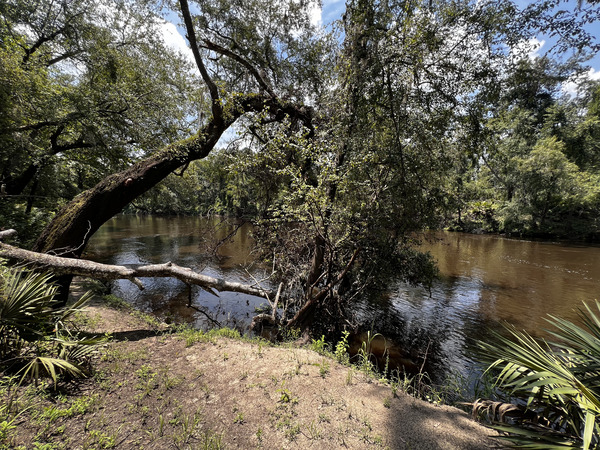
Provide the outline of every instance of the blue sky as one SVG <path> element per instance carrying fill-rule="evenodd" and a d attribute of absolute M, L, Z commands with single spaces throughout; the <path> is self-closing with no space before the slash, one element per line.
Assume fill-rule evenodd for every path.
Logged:
<path fill-rule="evenodd" d="M 335 20 L 340 19 L 345 9 L 345 0 L 323 0 L 322 12 L 321 19 L 324 25 L 328 24 Z"/>

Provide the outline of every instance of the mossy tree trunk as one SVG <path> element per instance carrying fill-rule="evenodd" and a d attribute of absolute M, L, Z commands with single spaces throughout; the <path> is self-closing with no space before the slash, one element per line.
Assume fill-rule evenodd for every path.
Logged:
<path fill-rule="evenodd" d="M 301 121 L 310 127 L 311 115 L 307 109 L 283 102 L 276 98 L 251 94 L 244 96 L 236 96 L 220 117 L 213 117 L 196 135 L 173 144 L 120 172 L 109 175 L 92 188 L 82 193 L 61 209 L 41 234 L 31 250 L 67 257 L 80 257 L 84 250 L 88 241 L 101 225 L 120 212 L 132 201 L 156 185 L 170 174 L 193 161 L 206 157 L 216 145 L 223 133 L 243 114 L 251 112 L 266 112 L 276 120 L 292 116 Z M 58 282 L 62 287 L 59 300 L 65 302 L 72 276 L 59 277 Z"/>
<path fill-rule="evenodd" d="M 221 92 L 204 64 L 187 0 L 179 0 L 180 11 L 183 17 L 187 38 L 196 63 L 211 100 L 211 119 L 200 129 L 196 135 L 173 144 L 147 158 L 143 159 L 124 171 L 107 176 L 93 188 L 77 196 L 60 211 L 40 235 L 33 247 L 34 251 L 74 258 L 80 257 L 88 241 L 101 225 L 118 213 L 132 201 L 156 185 L 170 174 L 193 161 L 206 157 L 216 145 L 222 135 L 238 118 L 247 113 L 260 113 L 265 115 L 262 122 L 267 123 L 290 119 L 301 123 L 309 129 L 309 135 L 313 136 L 312 109 L 280 100 L 265 80 L 259 69 L 245 57 L 204 39 L 202 46 L 239 64 L 255 80 L 259 93 Z M 62 285 L 60 300 L 66 301 L 71 278 L 67 276 L 58 282 Z"/>
<path fill-rule="evenodd" d="M 150 189 L 174 171 L 190 162 L 207 156 L 229 124 L 216 125 L 210 122 L 195 136 L 181 142 L 176 143 L 120 172 L 109 175 L 92 188 L 77 196 L 59 212 L 38 238 L 33 248 L 34 251 L 50 253 L 71 257 L 79 257 L 83 251 L 88 240 L 101 225 L 118 213 L 133 200 Z"/>

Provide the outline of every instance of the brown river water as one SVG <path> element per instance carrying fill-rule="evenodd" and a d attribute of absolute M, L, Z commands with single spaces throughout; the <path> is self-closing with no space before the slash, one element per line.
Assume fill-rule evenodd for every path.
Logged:
<path fill-rule="evenodd" d="M 421 248 L 431 253 L 438 262 L 440 277 L 429 290 L 396 281 L 385 291 L 360 300 L 354 309 L 365 330 L 381 333 L 415 359 L 426 357 L 430 368 L 438 372 L 436 378 L 442 378 L 451 371 L 467 377 L 480 373 L 481 367 L 473 350 L 476 341 L 489 339 L 493 330 L 501 330 L 504 321 L 537 336 L 547 337 L 547 313 L 578 321 L 577 310 L 583 301 L 600 300 L 600 247 L 565 243 L 510 239 L 497 236 L 442 232 L 424 234 Z M 244 225 L 233 238 L 227 238 L 236 226 L 231 220 L 184 217 L 117 216 L 104 225 L 93 237 L 84 256 L 90 259 L 113 264 L 134 265 L 172 261 L 210 275 L 249 283 L 263 278 L 267 271 L 253 261 L 250 225 Z M 200 327 L 208 325 L 205 315 L 186 306 L 190 293 L 183 283 L 170 279 L 144 279 L 146 289 L 142 291 L 126 280 L 113 283 L 113 292 L 139 308 L 169 321 L 184 322 Z M 222 293 L 217 298 L 198 288 L 192 288 L 192 303 L 223 324 L 246 330 L 255 311 L 264 301 L 244 294 Z"/>

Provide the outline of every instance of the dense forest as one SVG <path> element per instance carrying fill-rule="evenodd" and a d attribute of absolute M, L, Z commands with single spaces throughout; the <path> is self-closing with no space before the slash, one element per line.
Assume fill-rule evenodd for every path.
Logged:
<path fill-rule="evenodd" d="M 402 57 L 422 57 L 426 53 L 433 67 L 411 63 L 404 77 L 416 77 L 412 86 L 399 88 L 385 77 L 398 67 L 381 59 L 386 57 L 383 45 L 395 45 L 378 37 L 373 23 L 372 49 L 367 48 L 363 66 L 374 72 L 369 74 L 371 86 L 361 86 L 372 103 L 367 112 L 382 141 L 374 144 L 388 153 L 379 159 L 357 161 L 384 166 L 402 166 L 404 161 L 391 159 L 390 148 L 397 148 L 399 158 L 410 157 L 412 146 L 421 160 L 412 166 L 417 185 L 428 177 L 416 169 L 422 164 L 435 173 L 436 182 L 419 186 L 432 200 L 428 207 L 433 219 L 429 226 L 471 231 L 475 230 L 533 236 L 593 239 L 598 237 L 598 185 L 598 122 L 600 110 L 600 89 L 598 83 L 589 79 L 580 64 L 593 54 L 593 49 L 582 42 L 568 43 L 577 47 L 535 54 L 535 43 L 522 54 L 515 50 L 509 55 L 487 55 L 488 58 L 511 58 L 500 62 L 487 60 L 488 67 L 478 67 L 473 55 L 458 55 L 458 50 L 481 50 L 471 36 L 453 36 L 445 44 L 431 42 L 436 48 L 404 48 Z M 128 211 L 161 214 L 225 214 L 251 218 L 268 217 L 289 194 L 286 188 L 292 183 L 289 163 L 299 166 L 303 157 L 288 150 L 287 154 L 267 153 L 266 142 L 251 129 L 236 142 L 233 138 L 228 146 L 197 163 L 181 177 L 172 176 L 130 205 Z M 364 174 L 360 181 L 389 189 L 387 174 Z M 439 24 L 428 24 L 440 40 L 453 33 Z M 455 80 L 429 80 L 437 63 L 437 76 L 454 74 Z M 475 82 L 460 79 L 461 75 L 482 77 Z M 372 140 L 374 130 L 364 131 L 364 141 Z M 408 99 L 419 107 L 409 114 Z M 396 105 L 394 96 L 402 97 L 402 105 Z M 439 89 L 434 99 L 428 88 Z M 381 193 L 373 191 L 372 198 L 377 200 Z M 569 93 L 564 89 L 566 82 L 572 85 Z M 509 20 L 498 12 L 497 20 Z M 435 166 L 423 162 L 435 158 Z M 456 23 L 445 27 L 460 27 L 460 19 Z M 415 42 L 423 37 L 410 35 Z M 565 50 L 574 52 L 566 57 Z M 462 110 L 450 112 L 455 107 Z"/>
<path fill-rule="evenodd" d="M 562 85 L 568 78 L 548 56 L 521 59 L 504 81 L 505 86 L 478 121 L 466 125 L 477 129 L 461 129 L 462 133 L 475 131 L 476 135 L 453 136 L 452 146 L 439 155 L 446 160 L 436 168 L 440 184 L 430 190 L 442 196 L 435 201 L 433 227 L 444 227 L 452 230 L 503 233 L 519 236 L 555 237 L 584 240 L 597 240 L 599 230 L 599 136 L 600 88 L 597 82 L 581 77 L 577 86 L 577 95 L 560 90 Z M 253 218 L 265 216 L 282 193 L 271 176 L 276 173 L 283 175 L 289 168 L 285 159 L 277 161 L 273 172 L 273 160 L 257 161 L 250 149 L 234 142 L 228 147 L 193 165 L 183 177 L 172 176 L 129 206 L 128 211 L 158 214 L 222 214 Z M 462 116 L 461 121 L 474 119 Z"/>
<path fill-rule="evenodd" d="M 359 209 L 358 216 L 405 223 L 405 229 L 426 226 L 584 239 L 598 236 L 598 127 L 600 96 L 598 84 L 586 77 L 585 60 L 594 54 L 597 44 L 585 32 L 584 24 L 593 22 L 597 14 L 595 3 L 536 2 L 521 10 L 513 3 L 420 2 L 350 2 L 343 17 L 329 34 L 310 23 L 304 2 L 270 9 L 271 16 L 241 24 L 240 17 L 251 16 L 262 7 L 258 1 L 235 9 L 215 1 L 197 18 L 200 48 L 218 88 L 231 94 L 255 91 L 304 106 L 313 114 L 310 136 L 290 119 L 264 118 L 257 110 L 238 121 L 230 136 L 202 161 L 190 163 L 126 206 L 126 211 L 159 214 L 222 214 L 268 219 L 282 211 L 306 217 L 320 211 L 300 211 L 308 193 L 322 200 L 333 187 L 332 203 Z M 189 135 L 211 114 L 209 92 L 187 59 L 161 40 L 161 20 L 154 4 L 115 2 L 112 12 L 90 1 L 64 2 L 8 2 L 2 6 L 1 151 L 2 223 L 20 227 L 31 241 L 58 208 L 108 175 Z M 555 37 L 555 46 L 536 53 L 532 37 L 541 32 Z M 361 191 L 360 200 L 343 193 Z"/>
<path fill-rule="evenodd" d="M 305 326 L 318 308 L 328 317 L 343 317 L 346 302 L 393 271 L 409 281 L 426 283 L 436 273 L 430 259 L 411 247 L 413 231 L 434 228 L 585 239 L 597 239 L 600 225 L 600 84 L 589 79 L 586 63 L 600 47 L 587 28 L 599 18 L 597 2 L 536 1 L 522 7 L 513 2 L 348 0 L 343 17 L 326 29 L 311 19 L 312 2 L 222 1 L 187 2 L 113 1 L 108 5 L 92 0 L 60 1 L 15 1 L 0 4 L 0 143 L 0 225 L 20 231 L 16 243 L 35 251 L 79 258 L 92 234 L 117 213 L 235 215 L 253 221 L 260 254 L 273 268 L 273 281 L 287 301 L 280 320 L 288 325 Z M 186 55 L 164 41 L 164 16 L 178 22 L 192 51 Z M 551 40 L 543 52 L 535 45 L 540 34 Z"/>

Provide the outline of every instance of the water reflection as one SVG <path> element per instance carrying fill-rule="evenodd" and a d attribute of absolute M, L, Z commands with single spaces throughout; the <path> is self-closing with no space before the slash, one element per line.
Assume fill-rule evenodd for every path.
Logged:
<path fill-rule="evenodd" d="M 378 299 L 362 302 L 363 317 L 371 317 L 373 330 L 381 332 L 422 355 L 426 351 L 436 374 L 441 377 L 451 369 L 465 375 L 479 372 L 480 368 L 474 349 L 476 340 L 489 340 L 493 330 L 501 331 L 501 323 L 508 322 L 534 335 L 545 337 L 549 326 L 546 320 L 548 312 L 578 322 L 577 310 L 583 300 L 589 301 L 597 298 L 597 289 L 600 284 L 600 248 L 557 243 L 539 242 L 506 239 L 498 236 L 484 236 L 440 232 L 425 235 L 421 249 L 431 252 L 438 263 L 441 276 L 434 284 L 431 291 L 397 282 L 386 295 L 380 295 Z"/>
<path fill-rule="evenodd" d="M 253 244 L 249 233 L 250 225 L 230 220 L 181 217 L 118 216 L 106 223 L 90 240 L 85 257 L 96 261 L 121 265 L 134 265 L 163 263 L 169 261 L 200 271 L 208 275 L 246 283 L 253 283 L 250 272 L 259 280 L 262 276 L 262 269 L 255 264 L 251 255 Z M 147 278 L 143 280 L 145 288 L 142 292 L 129 281 L 120 280 L 113 283 L 113 292 L 145 312 L 152 312 L 165 319 L 180 322 L 185 322 L 200 327 L 208 324 L 206 316 L 187 306 L 190 293 L 189 288 L 179 280 L 168 278 Z M 204 311 L 224 325 L 247 327 L 256 307 L 264 303 L 261 299 L 243 294 L 223 292 L 216 297 L 195 286 L 191 288 L 192 305 Z"/>
<path fill-rule="evenodd" d="M 547 325 L 544 319 L 549 312 L 576 321 L 576 309 L 582 302 L 596 299 L 600 282 L 600 247 L 580 246 L 561 243 L 538 242 L 507 239 L 496 236 L 481 236 L 456 233 L 433 233 L 424 243 L 422 248 L 431 252 L 438 262 L 442 274 L 446 277 L 456 277 L 462 280 L 468 279 L 475 290 L 473 294 L 478 315 L 493 320 L 506 320 L 537 335 L 543 335 Z"/>

